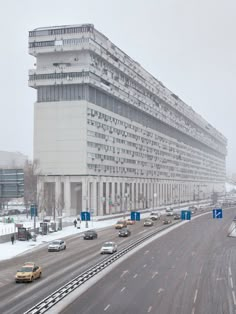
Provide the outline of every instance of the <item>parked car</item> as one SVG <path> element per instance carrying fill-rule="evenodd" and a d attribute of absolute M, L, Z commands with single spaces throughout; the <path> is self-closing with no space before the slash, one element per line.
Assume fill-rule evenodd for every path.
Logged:
<path fill-rule="evenodd" d="M 48 245 L 48 252 L 54 251 L 58 251 L 57 252 L 62 250 L 66 250 L 66 242 L 64 240 L 58 239 L 60 240 L 55 240 Z"/>
<path fill-rule="evenodd" d="M 142 225 L 147 226 L 153 226 L 154 224 L 152 219 L 145 219 L 144 224 Z"/>
<path fill-rule="evenodd" d="M 127 237 L 131 235 L 131 231 L 127 228 L 122 228 L 119 232 L 119 237 Z"/>
<path fill-rule="evenodd" d="M 117 222 L 115 226 L 116 229 L 120 229 L 126 227 L 127 225 L 127 221 L 125 220 L 121 220 L 117 221 Z"/>
<path fill-rule="evenodd" d="M 87 230 L 86 232 L 85 230 L 83 237 L 85 240 L 88 239 L 96 239 L 98 236 L 96 231 L 94 230 Z"/>
<path fill-rule="evenodd" d="M 34 263 L 35 262 L 27 262 L 18 270 L 17 271 L 15 277 L 15 281 L 16 283 L 21 282 L 30 282 L 34 281 L 34 279 L 40 278 L 42 274 L 42 268 Z"/>
<path fill-rule="evenodd" d="M 114 242 L 105 242 L 102 246 L 101 250 L 100 251 L 101 254 L 107 254 L 105 253 L 112 254 L 117 251 L 117 244 Z"/>

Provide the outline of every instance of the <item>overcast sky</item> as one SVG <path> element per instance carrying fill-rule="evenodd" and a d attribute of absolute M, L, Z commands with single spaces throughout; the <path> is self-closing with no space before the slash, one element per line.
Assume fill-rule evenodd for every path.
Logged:
<path fill-rule="evenodd" d="M 235 135 L 236 127 L 235 123 L 236 113 L 235 101 L 236 53 L 236 0 L 86 0 L 42 0 L 38 1 L 26 0 L 2 0 L 0 10 L 1 34 L 0 66 L 1 70 L 0 83 L 1 88 L 0 135 L 0 150 L 19 151 L 33 158 L 33 104 L 36 99 L 36 91 L 28 87 L 28 69 L 33 68 L 34 58 L 28 55 L 28 31 L 38 27 L 71 24 L 92 23 L 113 42 L 163 83 L 228 138 L 228 145 L 227 169 L 232 172 L 236 172 L 236 144 Z"/>

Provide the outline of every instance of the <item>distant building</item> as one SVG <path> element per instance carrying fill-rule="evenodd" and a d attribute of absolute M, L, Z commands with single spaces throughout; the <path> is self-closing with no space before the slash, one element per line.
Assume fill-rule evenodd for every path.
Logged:
<path fill-rule="evenodd" d="M 90 24 L 36 28 L 29 32 L 29 53 L 36 58 L 35 68 L 29 71 L 29 86 L 37 90 L 37 100 L 34 106 L 34 159 L 39 160 L 40 174 L 38 182 L 38 192 L 43 200 L 50 199 L 50 205 L 43 206 L 48 209 L 63 207 L 67 214 L 77 215 L 83 210 L 91 210 L 96 215 L 104 215 L 123 211 L 200 199 L 210 197 L 212 192 L 225 193 L 225 160 L 227 152 L 227 139 L 217 130 L 159 81 Z"/>
<path fill-rule="evenodd" d="M 4 151 L 0 151 L 0 169 L 9 168 L 13 168 L 11 169 L 18 168 L 24 168 L 25 163 L 28 158 L 27 157 L 27 156 L 19 152 L 12 152 Z"/>

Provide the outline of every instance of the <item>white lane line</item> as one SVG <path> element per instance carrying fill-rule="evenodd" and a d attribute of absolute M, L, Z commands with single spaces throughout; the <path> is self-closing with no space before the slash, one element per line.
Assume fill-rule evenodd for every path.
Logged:
<path fill-rule="evenodd" d="M 200 269 L 200 275 L 202 273 L 203 265 L 202 265 Z"/>
<path fill-rule="evenodd" d="M 236 305 L 236 299 L 234 289 L 232 292 L 234 305 Z"/>
<path fill-rule="evenodd" d="M 148 254 L 149 252 L 149 250 L 145 251 L 144 255 Z"/>
<path fill-rule="evenodd" d="M 194 304 L 196 302 L 198 291 L 198 289 L 196 289 L 194 297 Z"/>
<path fill-rule="evenodd" d="M 195 312 L 195 308 L 193 307 L 191 314 L 194 314 Z"/>
<path fill-rule="evenodd" d="M 185 272 L 184 279 L 185 280 L 188 274 L 189 273 Z"/>
<path fill-rule="evenodd" d="M 144 268 L 148 265 L 146 264 L 144 264 L 143 267 Z"/>
<path fill-rule="evenodd" d="M 104 311 L 108 311 L 107 310 L 110 306 L 110 304 L 108 304 L 104 309 Z"/>
<path fill-rule="evenodd" d="M 148 311 L 146 312 L 150 313 L 152 309 L 152 306 L 149 306 Z"/>
<path fill-rule="evenodd" d="M 137 274 L 136 274 L 132 277 L 135 278 L 139 275 Z"/>
<path fill-rule="evenodd" d="M 154 272 L 152 276 L 152 280 L 157 274 L 158 276 L 158 272 Z"/>
<path fill-rule="evenodd" d="M 147 231 L 148 230 L 144 230 L 142 231 L 141 231 L 137 234 L 141 234 Z"/>
<path fill-rule="evenodd" d="M 168 256 L 172 254 L 172 251 L 168 251 Z"/>
<path fill-rule="evenodd" d="M 123 271 L 120 277 L 121 278 L 126 274 L 130 272 L 128 270 L 124 270 L 126 271 Z"/>
<path fill-rule="evenodd" d="M 229 272 L 229 276 L 232 276 L 232 273 L 230 265 L 228 268 Z"/>
<path fill-rule="evenodd" d="M 230 282 L 232 290 L 233 288 L 233 280 L 231 276 L 230 278 Z"/>
<path fill-rule="evenodd" d="M 120 291 L 121 292 L 123 292 L 126 288 L 127 287 L 123 287 Z"/>
<path fill-rule="evenodd" d="M 158 292 L 157 293 L 159 294 L 165 290 L 163 288 L 159 288 Z"/>

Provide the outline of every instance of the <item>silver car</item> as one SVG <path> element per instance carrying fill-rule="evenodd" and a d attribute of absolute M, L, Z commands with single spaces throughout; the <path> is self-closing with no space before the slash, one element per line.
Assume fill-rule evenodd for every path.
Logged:
<path fill-rule="evenodd" d="M 66 248 L 66 242 L 64 240 L 58 239 L 60 240 L 55 240 L 48 245 L 48 252 L 54 251 L 58 251 L 56 252 L 63 250 L 67 249 Z"/>
<path fill-rule="evenodd" d="M 105 253 L 112 254 L 117 251 L 117 244 L 114 242 L 105 242 L 102 246 L 101 250 L 100 251 L 101 254 L 107 254 Z"/>

